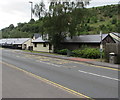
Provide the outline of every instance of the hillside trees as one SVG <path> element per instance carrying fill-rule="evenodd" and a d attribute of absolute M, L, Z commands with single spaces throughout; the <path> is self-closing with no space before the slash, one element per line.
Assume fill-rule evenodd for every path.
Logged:
<path fill-rule="evenodd" d="M 38 15 L 39 20 L 35 21 L 34 19 L 31 20 L 27 23 L 18 23 L 18 25 L 16 27 L 13 25 L 12 24 L 2 30 L 2 34 L 3 38 L 21 37 L 31 37 L 33 34 L 34 33 L 49 34 L 49 39 L 52 44 L 54 44 L 55 47 L 59 49 L 60 44 L 59 46 L 58 44 L 67 36 L 71 37 L 75 35 L 88 34 L 97 34 L 101 30 L 104 32 L 102 33 L 116 32 L 120 32 L 119 28 L 120 24 L 120 23 L 117 18 L 119 18 L 117 12 L 118 14 L 119 10 L 115 10 L 120 6 L 116 5 L 112 5 L 101 7 L 88 8 L 88 9 L 84 7 L 85 3 L 79 2 L 51 2 L 49 6 L 49 10 L 48 11 L 44 10 L 44 13 L 41 13 L 40 18 Z M 110 19 L 109 14 L 111 14 L 113 15 Z M 106 16 L 104 16 L 105 14 L 106 12 Z M 107 10 L 109 11 L 106 11 Z M 38 13 L 39 15 L 39 12 Z M 57 46 L 59 47 L 56 47 Z"/>

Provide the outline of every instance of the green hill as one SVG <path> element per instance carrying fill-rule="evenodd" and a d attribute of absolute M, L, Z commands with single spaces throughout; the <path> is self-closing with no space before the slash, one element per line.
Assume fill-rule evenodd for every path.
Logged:
<path fill-rule="evenodd" d="M 100 7 L 87 8 L 85 9 L 86 13 L 85 17 L 83 17 L 81 24 L 77 24 L 76 26 L 76 30 L 78 31 L 75 31 L 76 35 L 85 34 L 99 34 L 100 30 L 101 31 L 104 33 L 116 32 L 120 32 L 119 25 L 120 27 L 120 20 L 118 20 L 119 11 L 118 10 L 119 5 L 109 5 Z M 2 34 L 3 38 L 21 37 L 30 37 L 34 34 L 32 33 L 45 33 L 44 24 L 48 19 L 47 18 L 43 18 L 41 19 L 36 21 L 32 19 L 30 22 L 26 23 L 18 23 L 18 26 L 14 27 L 14 26 L 12 23 L 10 26 L 3 29 L 2 30 Z M 80 18 L 76 19 L 79 21 Z M 76 12 L 75 14 L 77 15 L 78 13 Z"/>
<path fill-rule="evenodd" d="M 87 33 L 91 34 L 95 34 L 99 33 L 100 30 L 104 31 L 102 32 L 105 33 L 114 32 L 112 31 L 117 32 L 118 32 L 117 28 L 119 27 L 117 27 L 118 21 L 118 5 L 110 5 L 106 6 L 93 8 L 90 8 L 89 10 L 92 14 L 92 16 L 88 19 L 90 20 L 88 24 L 91 28 L 91 30 Z"/>

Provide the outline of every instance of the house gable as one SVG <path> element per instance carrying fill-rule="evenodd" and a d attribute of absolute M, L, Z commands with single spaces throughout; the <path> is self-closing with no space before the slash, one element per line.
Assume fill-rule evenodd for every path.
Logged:
<path fill-rule="evenodd" d="M 102 41 L 103 44 L 110 43 L 116 43 L 114 39 L 108 34 Z"/>

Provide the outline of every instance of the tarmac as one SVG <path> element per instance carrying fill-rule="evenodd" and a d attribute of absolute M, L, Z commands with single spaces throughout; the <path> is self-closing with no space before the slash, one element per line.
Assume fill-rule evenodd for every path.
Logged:
<path fill-rule="evenodd" d="M 97 61 L 93 59 L 79 58 L 81 57 L 77 58 L 79 57 L 70 57 L 63 55 L 51 54 L 53 53 L 49 54 L 51 53 L 42 53 L 44 52 L 40 53 L 36 53 L 30 52 L 20 51 L 23 53 L 29 54 L 42 56 L 55 58 L 67 60 L 73 61 L 82 62 L 94 65 L 108 67 L 113 68 L 120 69 L 120 65 L 116 64 L 112 64 L 110 63 Z"/>

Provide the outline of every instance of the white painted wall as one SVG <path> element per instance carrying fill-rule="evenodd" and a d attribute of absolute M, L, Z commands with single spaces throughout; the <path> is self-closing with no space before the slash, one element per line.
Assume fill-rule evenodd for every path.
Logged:
<path fill-rule="evenodd" d="M 51 51 L 50 49 L 49 51 L 49 43 L 46 43 L 46 47 L 43 46 L 43 43 L 37 43 L 37 47 L 36 48 L 34 44 L 33 47 L 33 51 L 37 51 L 46 52 L 53 52 L 53 46 Z"/>
<path fill-rule="evenodd" d="M 26 49 L 28 49 L 29 46 L 33 46 L 32 39 L 29 39 L 29 40 L 22 44 L 22 49 L 24 49 L 25 48 L 24 44 L 26 44 Z"/>

